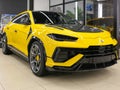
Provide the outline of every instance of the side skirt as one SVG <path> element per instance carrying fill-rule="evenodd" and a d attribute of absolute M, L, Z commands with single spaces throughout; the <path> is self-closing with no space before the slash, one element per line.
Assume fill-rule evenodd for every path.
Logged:
<path fill-rule="evenodd" d="M 23 53 L 14 47 L 10 45 L 8 45 L 8 48 L 15 54 L 22 58 L 26 61 L 29 61 L 28 56 L 27 56 Z"/>

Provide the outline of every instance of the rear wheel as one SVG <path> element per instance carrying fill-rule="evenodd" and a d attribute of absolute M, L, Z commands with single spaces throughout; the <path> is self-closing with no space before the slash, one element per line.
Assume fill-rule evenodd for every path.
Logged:
<path fill-rule="evenodd" d="M 2 52 L 5 54 L 10 54 L 11 52 L 8 47 L 7 43 L 7 39 L 6 35 L 3 35 L 2 40 Z"/>
<path fill-rule="evenodd" d="M 36 41 L 32 43 L 30 50 L 29 56 L 30 62 L 30 66 L 32 70 L 33 73 L 38 76 L 44 76 L 46 73 L 46 65 L 45 67 L 46 56 L 44 48 L 42 44 Z"/>

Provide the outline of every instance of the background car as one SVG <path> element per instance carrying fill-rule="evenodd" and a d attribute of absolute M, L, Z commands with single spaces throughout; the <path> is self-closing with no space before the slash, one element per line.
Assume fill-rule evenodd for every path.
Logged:
<path fill-rule="evenodd" d="M 113 35 L 114 31 L 114 18 L 112 17 L 104 17 L 102 18 L 98 18 L 92 19 L 87 22 L 88 25 L 94 26 L 108 31 Z"/>
<path fill-rule="evenodd" d="M 70 18 L 63 14 L 54 12 L 40 11 L 26 11 L 19 14 L 10 22 L 6 26 L 4 29 L 4 32 L 2 40 L 2 52 L 5 54 L 9 54 L 12 52 L 11 51 L 16 53 L 27 59 L 30 62 L 30 66 L 32 71 L 35 75 L 42 76 L 49 70 L 56 71 L 73 71 L 90 70 L 104 68 L 113 65 L 117 63 L 117 55 L 116 51 L 117 47 L 117 41 L 113 38 L 112 38 L 110 33 L 107 31 L 96 28 L 90 27 L 91 26 L 86 26 L 79 24 L 79 22 Z"/>

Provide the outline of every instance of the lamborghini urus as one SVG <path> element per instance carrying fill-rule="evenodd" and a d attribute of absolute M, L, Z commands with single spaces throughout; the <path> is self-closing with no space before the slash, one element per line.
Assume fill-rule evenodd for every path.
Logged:
<path fill-rule="evenodd" d="M 2 52 L 5 54 L 9 54 L 12 52 L 14 52 L 19 55 L 26 58 L 29 61 L 32 72 L 36 75 L 41 76 L 45 75 L 46 72 L 51 70 L 58 71 L 74 71 L 89 70 L 105 68 L 106 67 L 111 66 L 117 63 L 118 56 L 116 50 L 117 52 L 117 41 L 111 36 L 109 32 L 102 29 L 98 29 L 94 27 L 86 26 L 82 25 L 77 21 L 63 14 L 54 12 L 40 11 L 26 11 L 21 13 L 14 17 L 12 21 L 7 24 L 3 31 L 2 42 Z"/>

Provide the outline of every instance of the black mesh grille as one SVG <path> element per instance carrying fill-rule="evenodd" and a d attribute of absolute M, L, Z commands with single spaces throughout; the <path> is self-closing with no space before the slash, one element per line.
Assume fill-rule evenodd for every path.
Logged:
<path fill-rule="evenodd" d="M 64 62 L 69 59 L 80 53 L 81 55 L 82 53 L 85 57 L 89 58 L 90 57 L 94 57 L 103 56 L 110 55 L 114 53 L 116 49 L 113 45 L 107 45 L 105 46 L 90 46 L 90 47 L 86 49 L 82 48 L 83 49 L 79 48 L 56 48 L 55 53 L 54 51 L 53 57 L 52 57 L 55 62 Z"/>

